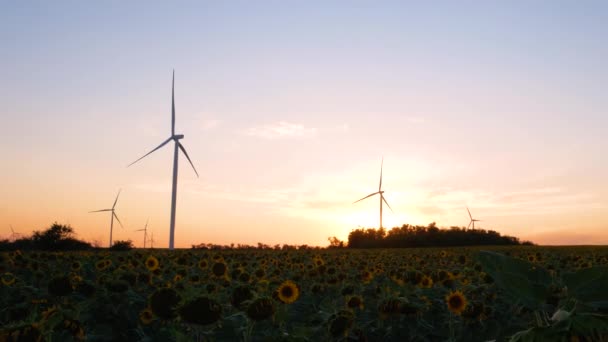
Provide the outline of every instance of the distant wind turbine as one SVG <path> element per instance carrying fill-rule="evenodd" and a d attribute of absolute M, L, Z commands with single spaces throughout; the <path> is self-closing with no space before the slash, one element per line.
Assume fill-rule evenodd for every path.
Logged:
<path fill-rule="evenodd" d="M 144 231 L 144 242 L 143 247 L 145 250 L 146 246 L 147 235 L 147 231 L 148 219 L 145 225 L 144 229 L 134 230 L 137 231 Z"/>
<path fill-rule="evenodd" d="M 473 229 L 475 229 L 475 222 L 478 222 L 482 220 L 474 219 L 473 218 L 470 211 L 468 207 L 467 206 L 467 210 L 470 218 L 470 222 L 467 228 L 468 229 L 472 224 Z"/>
<path fill-rule="evenodd" d="M 109 239 L 109 247 L 112 247 L 112 243 L 113 223 L 114 217 L 118 221 L 120 225 L 124 228 L 124 227 L 115 212 L 115 207 L 120 194 L 121 190 L 119 190 L 112 208 L 93 211 L 88 212 L 90 213 L 101 212 L 108 212 L 108 211 L 112 213 L 111 216 L 110 236 Z"/>
<path fill-rule="evenodd" d="M 378 194 L 380 195 L 380 228 L 384 227 L 383 226 L 382 224 L 383 210 L 383 202 L 388 206 L 390 210 L 394 213 L 394 212 L 386 200 L 383 195 L 384 191 L 381 189 L 382 183 L 382 175 L 383 159 L 382 157 L 381 168 L 381 172 L 380 177 L 379 188 L 378 192 L 375 192 L 356 201 L 353 204 Z"/>
<path fill-rule="evenodd" d="M 185 138 L 183 134 L 175 134 L 175 112 L 174 89 L 174 72 L 173 70 L 172 93 L 172 115 L 171 136 L 157 147 L 132 163 L 127 166 L 128 167 L 136 163 L 150 154 L 164 146 L 172 140 L 175 142 L 174 152 L 173 169 L 172 195 L 171 210 L 170 232 L 169 243 L 169 249 L 174 250 L 174 235 L 175 229 L 176 207 L 177 176 L 178 174 L 178 148 L 182 151 L 192 167 L 198 178 L 199 176 L 188 154 L 183 146 L 178 140 Z"/>
<path fill-rule="evenodd" d="M 14 231 L 14 230 L 12 226 L 13 225 L 9 225 L 11 230 L 11 234 L 9 238 L 10 241 L 14 241 L 20 236 L 22 235 L 18 233 Z"/>
<path fill-rule="evenodd" d="M 153 235 L 153 231 L 151 234 L 150 240 L 150 244 L 151 248 L 153 248 L 153 244 L 155 240 L 154 241 Z"/>

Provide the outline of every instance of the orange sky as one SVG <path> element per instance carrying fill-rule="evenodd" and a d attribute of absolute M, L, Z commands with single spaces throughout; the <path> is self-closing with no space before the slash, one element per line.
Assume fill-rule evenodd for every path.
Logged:
<path fill-rule="evenodd" d="M 517 3 L 436 6 L 400 3 L 371 6 L 359 3 L 346 10 L 342 5 L 311 2 L 297 5 L 201 3 L 174 9 L 152 4 L 143 12 L 136 4 L 11 4 L 0 13 L 0 34 L 3 38 L 0 133 L 0 236 L 10 236 L 10 225 L 21 234 L 48 227 L 53 221 L 72 224 L 80 238 L 108 245 L 110 215 L 88 211 L 110 207 L 119 189 L 123 190 L 116 209 L 125 229 L 115 226 L 114 239 L 132 239 L 139 247 L 143 236 L 132 231 L 142 228 L 148 218 L 158 247 L 168 245 L 172 156 L 172 146 L 166 146 L 130 168 L 125 167 L 170 136 L 171 72 L 176 69 L 176 128 L 201 177 L 197 177 L 180 155 L 176 240 L 178 248 L 201 242 L 327 245 L 329 235 L 345 239 L 352 228 L 378 226 L 378 198 L 351 203 L 377 189 L 381 156 L 385 156 L 383 188 L 394 213 L 385 209 L 384 226 L 436 223 L 443 227 L 468 225 L 467 205 L 480 221 L 478 226 L 543 244 L 608 244 L 608 163 L 605 157 L 608 101 L 603 89 L 608 82 L 605 3 L 551 6 L 551 11 L 541 4 Z"/>

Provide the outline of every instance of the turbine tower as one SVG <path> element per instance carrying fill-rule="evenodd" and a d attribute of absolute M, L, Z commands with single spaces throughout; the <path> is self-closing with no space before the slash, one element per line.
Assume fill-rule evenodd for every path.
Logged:
<path fill-rule="evenodd" d="M 174 250 L 175 217 L 176 219 L 176 196 L 177 186 L 178 164 L 179 149 L 182 151 L 192 167 L 198 178 L 199 176 L 190 158 L 183 145 L 178 141 L 184 138 L 184 134 L 175 134 L 175 112 L 174 89 L 174 72 L 173 70 L 172 89 L 172 111 L 171 132 L 171 136 L 157 147 L 127 166 L 128 167 L 136 163 L 140 160 L 164 146 L 172 140 L 175 142 L 174 151 L 173 168 L 172 191 L 171 214 L 170 228 L 169 245 L 170 250 Z"/>
<path fill-rule="evenodd" d="M 111 216 L 110 234 L 109 241 L 109 247 L 112 247 L 112 243 L 113 223 L 115 217 L 117 221 L 118 221 L 120 225 L 124 228 L 124 227 L 115 212 L 115 207 L 121 191 L 119 188 L 119 191 L 116 197 L 115 201 L 113 205 L 110 209 L 103 209 L 94 211 L 90 211 L 89 213 L 100 212 L 106 212 L 108 211 L 112 213 Z"/>
<path fill-rule="evenodd" d="M 149 219 L 148 219 L 145 225 L 144 229 L 135 230 L 136 232 L 140 231 L 144 231 L 144 242 L 143 246 L 144 250 L 146 247 L 147 231 L 147 227 Z"/>
<path fill-rule="evenodd" d="M 472 224 L 473 229 L 475 229 L 475 222 L 478 222 L 482 220 L 474 219 L 473 218 L 468 207 L 467 206 L 467 210 L 470 218 L 470 222 L 467 228 L 468 229 Z"/>
<path fill-rule="evenodd" d="M 384 192 L 381 187 L 382 185 L 382 175 L 383 159 L 382 157 L 381 168 L 380 179 L 378 192 L 375 192 L 356 201 L 353 204 L 378 194 L 380 195 L 380 230 L 383 226 L 382 224 L 383 210 L 383 202 L 388 206 L 390 210 L 394 213 L 394 212 L 386 200 L 383 195 Z"/>
<path fill-rule="evenodd" d="M 11 234 L 9 238 L 9 240 L 14 242 L 21 234 L 15 232 L 12 226 L 13 225 L 9 225 L 11 230 Z"/>

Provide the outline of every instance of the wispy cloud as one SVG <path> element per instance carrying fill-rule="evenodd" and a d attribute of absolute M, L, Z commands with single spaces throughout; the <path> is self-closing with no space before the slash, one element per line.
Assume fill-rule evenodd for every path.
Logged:
<path fill-rule="evenodd" d="M 246 135 L 268 139 L 275 139 L 295 137 L 310 137 L 316 135 L 318 129 L 314 128 L 308 128 L 300 124 L 291 123 L 283 121 L 280 122 L 252 127 L 246 130 Z"/>
<path fill-rule="evenodd" d="M 221 120 L 215 119 L 203 119 L 201 122 L 200 126 L 202 130 L 206 131 L 214 129 L 218 127 L 222 122 Z"/>

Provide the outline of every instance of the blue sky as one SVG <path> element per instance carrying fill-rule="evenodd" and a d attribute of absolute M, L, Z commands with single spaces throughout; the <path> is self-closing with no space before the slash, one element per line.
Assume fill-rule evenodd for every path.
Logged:
<path fill-rule="evenodd" d="M 181 162 L 178 213 L 178 244 L 194 239 L 216 242 L 276 242 L 322 244 L 330 234 L 345 238 L 351 228 L 376 224 L 378 203 L 349 204 L 376 188 L 380 157 L 385 156 L 386 197 L 395 211 L 384 219 L 392 224 L 437 222 L 443 226 L 468 224 L 464 205 L 475 207 L 486 228 L 550 243 L 608 243 L 605 231 L 608 188 L 604 179 L 608 166 L 605 156 L 608 100 L 603 94 L 608 78 L 606 37 L 608 4 L 600 1 L 478 2 L 286 2 L 282 1 L 232 2 L 56 2 L 8 2 L 0 6 L 1 69 L 0 98 L 2 105 L 0 152 L 9 166 L 0 171 L 7 194 L 0 202 L 0 225 L 37 229 L 54 220 L 69 221 L 88 238 L 105 240 L 107 220 L 85 214 L 112 199 L 118 188 L 124 188 L 124 221 L 137 228 L 151 215 L 161 241 L 167 234 L 171 164 L 169 147 L 126 170 L 125 166 L 169 137 L 171 70 L 176 69 L 177 130 L 186 136 L 184 143 L 201 175 L 200 180 Z M 133 238 L 126 230 L 117 237 Z"/>

